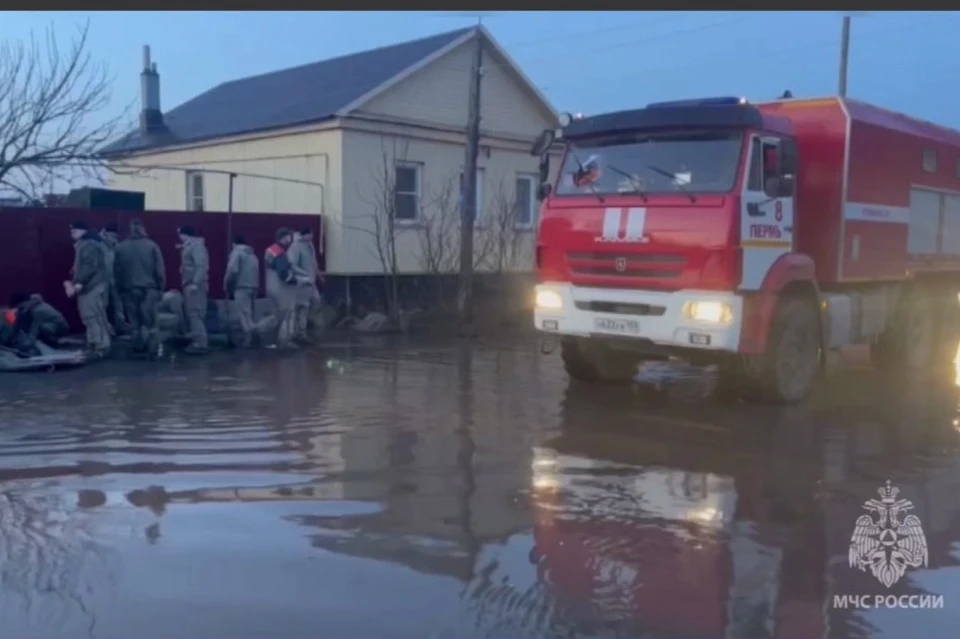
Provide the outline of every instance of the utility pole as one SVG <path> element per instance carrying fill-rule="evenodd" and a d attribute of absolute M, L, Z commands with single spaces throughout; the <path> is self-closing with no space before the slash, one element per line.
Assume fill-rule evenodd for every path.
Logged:
<path fill-rule="evenodd" d="M 839 96 L 842 98 L 846 97 L 847 91 L 847 79 L 849 50 L 850 28 L 851 21 L 849 15 L 844 15 L 842 19 L 841 50 L 841 54 L 839 70 Z"/>
<path fill-rule="evenodd" d="M 470 79 L 467 132 L 463 184 L 461 196 L 461 236 L 458 305 L 462 328 L 472 327 L 474 318 L 473 295 L 473 245 L 474 227 L 477 216 L 477 176 L 480 129 L 480 90 L 482 71 L 482 53 L 483 41 L 481 29 L 476 28 L 475 45 Z"/>

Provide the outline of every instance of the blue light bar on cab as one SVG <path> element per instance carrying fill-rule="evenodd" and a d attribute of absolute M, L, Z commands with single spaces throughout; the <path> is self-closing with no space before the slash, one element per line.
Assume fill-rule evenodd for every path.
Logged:
<path fill-rule="evenodd" d="M 733 106 L 746 104 L 746 99 L 738 97 L 719 97 L 715 98 L 707 98 L 662 102 L 652 103 L 648 104 L 646 108 L 670 108 L 700 106 Z"/>

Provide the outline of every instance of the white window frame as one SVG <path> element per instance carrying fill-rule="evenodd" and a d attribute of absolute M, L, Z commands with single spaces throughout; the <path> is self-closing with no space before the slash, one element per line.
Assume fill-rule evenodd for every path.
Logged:
<path fill-rule="evenodd" d="M 530 185 L 528 206 L 530 211 L 530 220 L 522 223 L 517 216 L 513 222 L 517 228 L 526 229 L 532 228 L 536 225 L 538 213 L 538 209 L 537 190 L 539 186 L 539 176 L 535 174 L 521 172 L 516 174 L 514 188 L 514 200 L 519 207 L 518 193 L 516 187 L 516 183 L 522 180 L 528 181 Z"/>
<path fill-rule="evenodd" d="M 483 198 L 483 191 L 485 171 L 485 167 L 478 167 L 477 169 L 475 213 L 474 226 L 482 226 L 484 217 Z M 459 174 L 459 180 L 460 190 L 458 196 L 458 203 L 463 201 L 463 192 L 465 174 L 462 168 Z"/>
<path fill-rule="evenodd" d="M 205 184 L 204 173 L 201 171 L 188 171 L 185 173 L 186 183 L 186 211 L 202 212 L 206 210 L 205 203 Z M 200 191 L 199 196 L 196 192 L 197 179 L 199 179 Z M 196 207 L 199 203 L 199 208 Z"/>
<path fill-rule="evenodd" d="M 423 164 L 418 162 L 404 161 L 397 161 L 394 165 L 394 215 L 396 224 L 417 224 L 421 219 L 422 180 L 423 178 Z M 413 195 L 415 204 L 415 216 L 411 218 L 401 218 L 396 215 L 398 208 L 396 204 L 396 198 L 401 195 L 408 196 Z M 397 185 L 397 176 L 396 174 L 399 169 L 409 169 L 415 171 L 415 191 L 400 191 Z"/>

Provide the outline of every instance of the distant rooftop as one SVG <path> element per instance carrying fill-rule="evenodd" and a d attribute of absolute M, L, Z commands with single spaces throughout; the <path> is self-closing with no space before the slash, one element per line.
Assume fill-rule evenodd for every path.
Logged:
<path fill-rule="evenodd" d="M 334 117 L 337 112 L 405 70 L 456 41 L 473 28 L 465 28 L 428 37 L 224 83 L 180 105 L 163 115 L 164 129 L 146 136 L 138 129 L 103 148 L 103 154 L 114 155 L 141 152 L 169 146 L 322 121 Z"/>

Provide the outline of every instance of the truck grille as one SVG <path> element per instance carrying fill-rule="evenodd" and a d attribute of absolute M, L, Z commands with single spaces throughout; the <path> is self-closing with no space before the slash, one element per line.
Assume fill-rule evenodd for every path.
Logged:
<path fill-rule="evenodd" d="M 679 278 L 686 261 L 685 256 L 675 254 L 647 253 L 619 255 L 615 253 L 568 252 L 566 256 L 568 265 L 572 273 L 577 275 L 642 278 Z"/>

